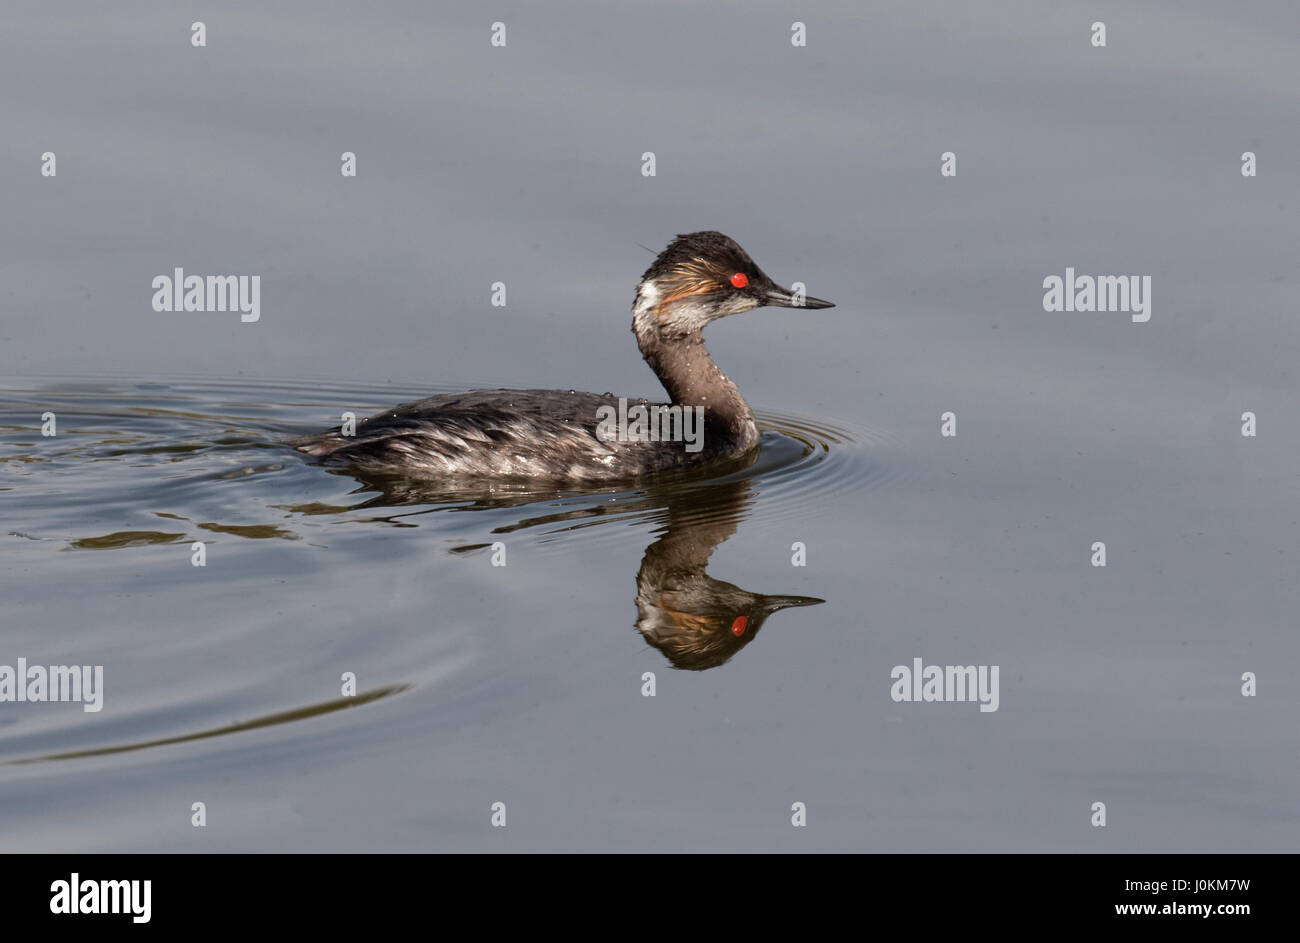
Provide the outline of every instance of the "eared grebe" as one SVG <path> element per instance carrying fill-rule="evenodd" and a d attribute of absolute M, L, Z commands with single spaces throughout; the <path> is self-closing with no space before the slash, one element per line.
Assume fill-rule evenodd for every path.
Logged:
<path fill-rule="evenodd" d="M 433 476 L 589 482 L 634 479 L 649 474 L 743 456 L 757 446 L 758 434 L 750 406 L 707 353 L 701 331 L 711 320 L 765 306 L 829 308 L 833 303 L 796 295 L 774 283 L 735 241 L 719 232 L 707 231 L 677 236 L 644 273 L 633 302 L 633 329 L 642 355 L 671 397 L 671 404 L 562 390 L 482 390 L 437 396 L 399 406 L 356 423 L 353 435 L 339 430 L 291 442 L 298 451 L 361 469 Z"/>

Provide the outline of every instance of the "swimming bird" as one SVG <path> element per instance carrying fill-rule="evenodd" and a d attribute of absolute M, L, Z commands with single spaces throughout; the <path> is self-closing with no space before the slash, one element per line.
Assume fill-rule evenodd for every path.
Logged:
<path fill-rule="evenodd" d="M 678 235 L 656 258 L 640 279 L 632 307 L 632 329 L 642 356 L 670 396 L 670 403 L 563 390 L 481 390 L 441 395 L 397 406 L 358 422 L 349 435 L 342 428 L 291 442 L 300 453 L 367 471 L 451 479 L 538 480 L 579 484 L 634 480 L 658 473 L 740 458 L 755 449 L 760 439 L 752 410 L 734 383 L 718 367 L 706 349 L 701 331 L 713 320 L 767 306 L 815 309 L 834 307 L 832 303 L 783 288 L 766 275 L 735 240 L 715 230 Z"/>

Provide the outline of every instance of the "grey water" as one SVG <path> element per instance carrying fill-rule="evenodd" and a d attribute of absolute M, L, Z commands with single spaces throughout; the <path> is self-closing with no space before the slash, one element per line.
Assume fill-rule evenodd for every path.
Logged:
<path fill-rule="evenodd" d="M 103 705 L 0 702 L 0 851 L 1294 851 L 1300 834 L 1300 641 L 1296 629 L 1300 436 L 1295 299 L 1300 13 L 1288 4 L 998 4 L 727 4 L 553 4 L 227 5 L 202 15 L 159 4 L 14 7 L 0 36 L 0 201 L 0 663 L 103 665 Z M 628 332 L 635 279 L 672 234 L 705 228 L 727 231 L 772 277 L 838 303 L 827 311 L 760 309 L 710 326 L 710 352 L 755 406 L 765 437 L 752 463 L 696 478 L 583 491 L 496 485 L 469 491 L 318 466 L 283 446 L 287 439 L 435 392 L 507 385 L 660 395 Z M 178 267 L 199 274 L 261 274 L 261 315 L 153 311 L 151 280 Z M 1043 282 L 1065 271 L 1152 276 L 1152 315 L 1043 311 Z M 894 701 L 892 669 L 925 664 L 1000 666 L 999 706 Z M 208 47 L 190 46 L 190 21 L 206 15 Z M 791 20 L 807 23 L 808 46 L 790 46 Z M 1107 21 L 1107 47 L 1088 43 L 1093 20 Z M 507 46 L 489 46 L 491 21 L 507 23 Z M 1259 176 L 1241 176 L 1241 152 L 1258 154 Z M 357 177 L 339 175 L 341 152 L 357 153 Z"/>

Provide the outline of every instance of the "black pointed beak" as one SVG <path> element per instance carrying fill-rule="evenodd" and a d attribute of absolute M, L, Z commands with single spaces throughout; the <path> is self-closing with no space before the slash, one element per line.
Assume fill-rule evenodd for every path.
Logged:
<path fill-rule="evenodd" d="M 774 284 L 767 292 L 765 299 L 765 305 L 794 308 L 821 309 L 835 307 L 834 303 L 809 296 L 805 296 L 801 299 L 791 292 Z"/>
<path fill-rule="evenodd" d="M 809 606 L 822 604 L 826 601 L 820 598 L 789 595 L 779 595 L 775 596 L 763 596 L 761 600 L 761 606 L 769 612 L 774 612 L 787 608 Z"/>

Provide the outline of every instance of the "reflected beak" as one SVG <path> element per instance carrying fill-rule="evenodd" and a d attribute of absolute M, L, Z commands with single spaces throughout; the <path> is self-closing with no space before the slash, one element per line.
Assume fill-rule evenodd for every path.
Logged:
<path fill-rule="evenodd" d="M 806 295 L 800 302 L 794 294 L 779 286 L 774 286 L 766 293 L 765 300 L 766 305 L 794 308 L 821 309 L 835 307 L 834 303 Z"/>

